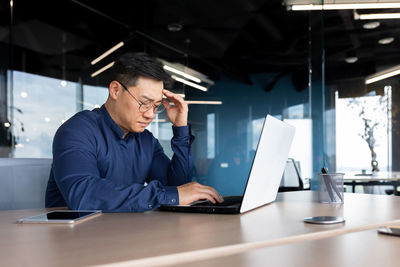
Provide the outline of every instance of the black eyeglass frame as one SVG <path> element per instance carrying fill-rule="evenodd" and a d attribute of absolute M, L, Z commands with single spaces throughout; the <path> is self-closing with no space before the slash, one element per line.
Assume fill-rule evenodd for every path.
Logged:
<path fill-rule="evenodd" d="M 140 101 L 135 97 L 123 83 L 117 80 L 116 80 L 129 94 L 139 105 L 139 112 L 144 113 L 153 108 L 153 112 L 157 114 L 162 113 L 165 109 L 165 107 L 161 104 L 157 106 L 152 103 L 149 103 L 147 104 Z"/>

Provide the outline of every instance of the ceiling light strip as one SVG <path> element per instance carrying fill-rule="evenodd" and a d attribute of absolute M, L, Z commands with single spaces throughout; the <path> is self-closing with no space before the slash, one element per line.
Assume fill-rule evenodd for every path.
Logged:
<path fill-rule="evenodd" d="M 400 19 L 400 13 L 375 13 L 371 14 L 359 14 L 358 19 L 361 20 L 368 20 L 385 19 Z"/>
<path fill-rule="evenodd" d="M 108 64 L 102 68 L 95 72 L 91 74 L 91 76 L 92 78 L 96 76 L 106 70 L 110 68 L 114 65 L 114 62 L 112 62 Z"/>
<path fill-rule="evenodd" d="M 296 11 L 317 10 L 334 10 L 355 9 L 381 9 L 396 8 L 400 8 L 400 2 L 396 2 L 392 3 L 368 3 L 346 4 L 333 4 L 315 5 L 311 4 L 299 5 L 293 5 L 289 7 L 291 10 Z"/>
<path fill-rule="evenodd" d="M 165 119 L 155 119 L 151 122 L 154 123 L 167 122 L 167 120 Z"/>
<path fill-rule="evenodd" d="M 201 81 L 200 79 L 184 72 L 176 69 L 170 66 L 166 65 L 165 65 L 162 67 L 166 70 L 174 73 L 184 77 L 198 83 L 202 82 Z"/>
<path fill-rule="evenodd" d="M 367 77 L 365 81 L 365 84 L 370 84 L 387 78 L 395 76 L 400 74 L 400 65 L 398 65 L 383 71 L 381 71 L 373 75 Z"/>
<path fill-rule="evenodd" d="M 104 53 L 92 61 L 91 60 L 91 65 L 93 65 L 100 61 L 104 58 L 118 49 L 123 46 L 124 46 L 124 42 L 121 41 L 121 42 L 116 45 L 108 50 Z"/>
<path fill-rule="evenodd" d="M 217 105 L 221 105 L 222 103 L 222 101 L 209 101 L 193 100 L 186 100 L 185 102 L 188 104 L 202 104 Z"/>
<path fill-rule="evenodd" d="M 205 87 L 194 83 L 189 81 L 182 78 L 180 78 L 174 75 L 172 75 L 171 78 L 173 78 L 175 80 L 190 86 L 203 91 L 207 91 L 208 89 Z"/>

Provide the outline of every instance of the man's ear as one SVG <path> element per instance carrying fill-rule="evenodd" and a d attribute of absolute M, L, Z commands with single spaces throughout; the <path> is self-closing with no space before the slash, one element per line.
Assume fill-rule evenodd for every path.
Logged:
<path fill-rule="evenodd" d="M 118 97 L 121 91 L 121 87 L 119 83 L 115 81 L 112 81 L 109 85 L 109 94 L 110 98 L 113 98 L 111 99 L 116 100 Z"/>

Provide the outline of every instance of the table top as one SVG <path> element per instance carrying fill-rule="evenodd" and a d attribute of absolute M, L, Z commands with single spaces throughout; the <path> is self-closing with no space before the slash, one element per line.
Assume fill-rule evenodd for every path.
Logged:
<path fill-rule="evenodd" d="M 400 223 L 400 198 L 395 196 L 356 194 L 345 194 L 345 204 L 325 204 L 316 202 L 316 193 L 312 191 L 279 193 L 277 201 L 241 215 L 221 215 L 163 212 L 155 211 L 143 213 L 106 213 L 84 222 L 71 226 L 67 225 L 33 224 L 20 224 L 14 223 L 20 218 L 35 215 L 45 210 L 21 210 L 0 212 L 0 257 L 4 266 L 82 266 L 139 260 L 144 258 L 161 257 L 165 255 L 179 256 L 180 253 L 188 253 L 198 250 L 259 242 L 263 247 L 279 244 L 286 244 L 298 242 L 309 237 L 311 241 L 319 236 L 326 237 L 370 229 L 389 223 Z M 306 216 L 335 215 L 344 216 L 346 223 L 327 226 L 302 223 Z M 245 246 L 240 249 L 252 249 Z"/>
<path fill-rule="evenodd" d="M 395 267 L 399 266 L 398 256 L 400 244 L 400 237 L 392 236 L 379 235 L 375 229 L 366 231 L 306 242 L 295 243 L 286 245 L 253 250 L 242 253 L 193 262 L 189 263 L 191 267 L 219 267 L 223 266 L 238 267 L 255 267 L 272 264 L 270 266 L 296 266 L 300 267 L 305 266 L 309 267 L 330 266 L 352 267 L 355 266 L 376 266 Z M 185 264 L 174 265 L 178 267 L 188 266 Z"/>
<path fill-rule="evenodd" d="M 356 180 L 361 181 L 379 181 L 383 180 L 390 181 L 400 181 L 400 172 L 393 172 L 382 171 L 372 174 L 362 174 L 358 172 L 346 172 L 344 176 L 344 180 L 347 181 L 352 181 Z"/>

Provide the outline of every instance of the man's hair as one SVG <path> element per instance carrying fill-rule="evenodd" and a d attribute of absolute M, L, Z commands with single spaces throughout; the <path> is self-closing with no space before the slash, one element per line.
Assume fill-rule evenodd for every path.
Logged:
<path fill-rule="evenodd" d="M 170 82 L 169 76 L 167 74 L 164 70 L 162 65 L 160 61 L 156 59 L 145 53 L 125 53 L 118 58 L 115 62 L 111 70 L 113 74 L 112 79 L 119 81 L 123 83 L 127 86 L 135 86 L 139 77 L 144 77 L 149 78 L 166 83 Z"/>

